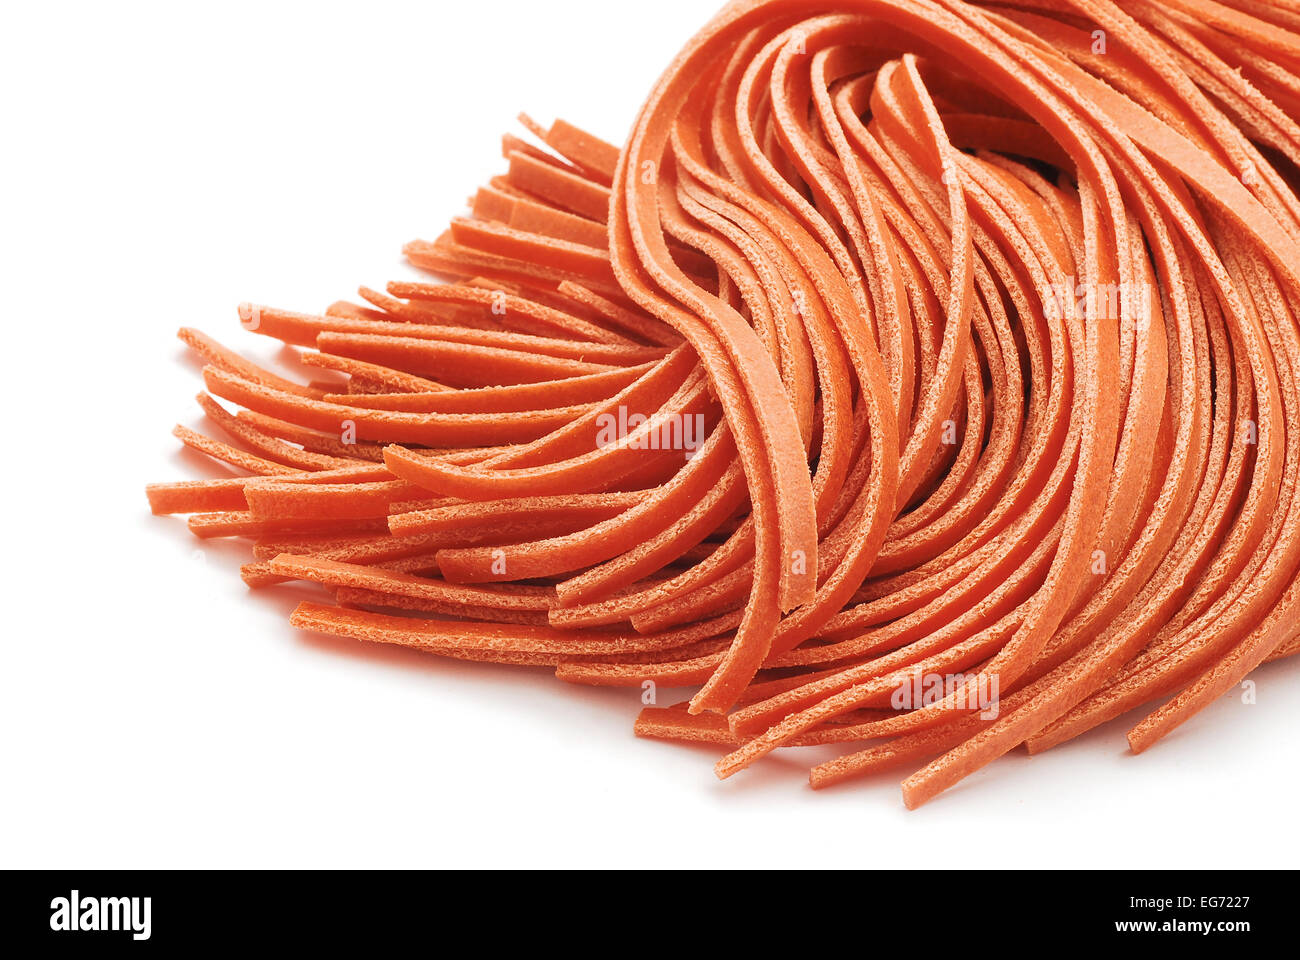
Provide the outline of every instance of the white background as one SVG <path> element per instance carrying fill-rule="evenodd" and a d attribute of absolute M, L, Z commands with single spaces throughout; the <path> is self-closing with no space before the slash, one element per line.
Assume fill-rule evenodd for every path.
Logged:
<path fill-rule="evenodd" d="M 9 867 L 458 866 L 1295 866 L 1300 658 L 1258 670 L 1256 705 L 1225 698 L 1140 758 L 1126 753 L 1123 721 L 1040 757 L 1008 756 L 915 813 L 902 808 L 895 774 L 814 794 L 805 770 L 834 751 L 788 751 L 722 784 L 711 775 L 715 751 L 633 738 L 640 691 L 568 687 L 542 671 L 467 664 L 298 633 L 285 620 L 304 587 L 248 592 L 236 574 L 248 548 L 236 541 L 197 545 L 179 518 L 150 517 L 142 488 L 151 481 L 222 475 L 168 435 L 174 422 L 197 425 L 197 370 L 172 335 L 192 324 L 235 347 L 274 359 L 269 343 L 239 329 L 235 307 L 243 299 L 306 311 L 405 275 L 401 243 L 436 236 L 476 186 L 503 168 L 498 139 L 522 108 L 547 124 L 557 114 L 619 143 L 656 75 L 713 9 L 709 1 L 421 3 L 9 4 L 0 36 L 3 310 L 5 604 L 0 692 L 0 865 Z"/>

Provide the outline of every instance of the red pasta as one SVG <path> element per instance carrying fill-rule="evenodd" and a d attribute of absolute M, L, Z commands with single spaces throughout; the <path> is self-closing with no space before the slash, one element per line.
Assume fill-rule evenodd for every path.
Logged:
<path fill-rule="evenodd" d="M 242 326 L 285 343 L 346 386 L 295 383 L 186 328 L 179 335 L 206 363 L 201 407 L 223 440 L 177 426 L 180 441 L 248 476 L 150 486 L 154 513 L 186 513 L 196 536 L 248 538 L 255 558 L 240 571 L 252 588 L 305 579 L 332 593 L 335 604 L 302 603 L 291 622 L 305 629 L 466 659 L 551 669 L 567 683 L 698 688 L 684 702 L 641 712 L 638 736 L 718 745 L 717 776 L 730 777 L 774 751 L 835 742 L 850 752 L 811 769 L 816 788 L 887 768 L 904 769 L 903 801 L 913 808 L 1020 744 L 1038 753 L 1154 700 L 1170 698 L 1131 728 L 1129 745 L 1142 752 L 1268 660 L 1300 653 L 1300 32 L 1300 9 L 1233 0 L 839 0 L 832 7 L 792 0 L 744 0 L 728 6 L 689 42 L 650 93 L 621 149 L 567 123 L 521 122 L 538 143 L 506 135 L 506 168 L 437 239 L 407 244 L 406 257 L 438 282 L 390 284 L 314 315 L 242 304 Z"/>

